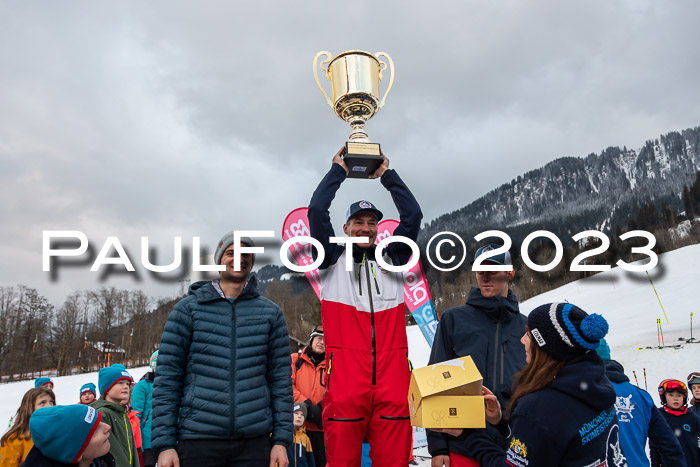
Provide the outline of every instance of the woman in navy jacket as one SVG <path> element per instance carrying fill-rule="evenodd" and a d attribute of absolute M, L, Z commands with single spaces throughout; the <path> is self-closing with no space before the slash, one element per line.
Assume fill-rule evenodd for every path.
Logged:
<path fill-rule="evenodd" d="M 503 417 L 497 399 L 488 389 L 484 389 L 487 406 L 487 420 L 508 436 L 509 448 L 505 452 L 492 441 L 483 430 L 441 430 L 464 439 L 481 467 L 502 466 L 516 467 L 563 466 L 603 466 L 626 467 L 627 463 L 619 441 L 619 432 L 615 408 L 616 394 L 605 373 L 603 362 L 595 351 L 608 329 L 608 324 L 602 316 L 594 314 L 590 315 L 574 305 L 566 303 L 554 303 L 540 306 L 531 312 L 528 318 L 528 328 L 521 341 L 525 347 L 527 366 L 519 375 L 518 385 L 509 405 L 510 423 Z"/>

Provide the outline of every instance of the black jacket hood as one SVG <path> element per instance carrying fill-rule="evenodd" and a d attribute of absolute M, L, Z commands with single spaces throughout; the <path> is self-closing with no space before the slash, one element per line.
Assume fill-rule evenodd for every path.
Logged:
<path fill-rule="evenodd" d="M 602 360 L 595 351 L 591 351 L 566 363 L 559 371 L 556 377 L 549 387 L 554 390 L 564 393 L 597 410 L 605 410 L 616 402 L 616 394 L 614 388 L 605 373 L 605 368 Z"/>

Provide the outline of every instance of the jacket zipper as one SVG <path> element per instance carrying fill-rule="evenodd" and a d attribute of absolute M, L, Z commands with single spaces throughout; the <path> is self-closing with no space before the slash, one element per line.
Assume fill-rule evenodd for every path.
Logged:
<path fill-rule="evenodd" d="M 327 386 L 327 389 L 330 389 L 331 376 L 332 364 L 333 356 L 333 352 L 331 352 L 330 358 L 328 363 L 327 374 L 326 382 Z"/>
<path fill-rule="evenodd" d="M 125 425 L 126 436 L 128 448 L 129 450 L 129 465 L 133 465 L 132 456 L 131 444 L 129 441 L 130 437 L 129 436 L 129 432 L 127 424 L 128 423 L 126 413 L 126 408 L 123 413 L 123 418 Z"/>
<path fill-rule="evenodd" d="M 362 295 L 361 278 L 361 269 L 365 262 L 365 256 L 363 253 L 363 257 L 361 262 L 358 268 L 357 274 L 358 288 L 358 292 L 360 296 Z M 369 287 L 369 279 L 368 281 L 368 289 Z"/>
<path fill-rule="evenodd" d="M 492 392 L 493 391 L 499 390 L 495 387 L 497 382 L 499 354 L 498 350 L 499 344 L 499 336 L 500 322 L 497 324 L 495 336 L 494 355 L 494 368 L 492 376 L 493 380 L 494 388 L 492 388 Z"/>
<path fill-rule="evenodd" d="M 365 267 L 368 286 L 369 296 L 369 301 L 371 317 L 372 344 L 372 385 L 376 385 L 376 344 L 375 321 L 372 294 L 371 287 L 369 287 L 370 282 L 370 278 L 369 269 Z"/>
<path fill-rule="evenodd" d="M 235 368 L 234 368 L 236 360 L 236 340 L 235 335 L 236 331 L 235 320 L 235 302 L 231 304 L 231 367 L 229 368 L 230 374 L 230 404 L 229 427 L 229 434 L 230 438 L 233 438 L 235 429 L 234 425 L 235 415 L 235 382 L 233 376 L 235 373 Z"/>
<path fill-rule="evenodd" d="M 503 342 L 502 347 L 501 361 L 500 370 L 500 384 L 503 384 L 504 380 L 504 362 L 506 354 L 506 342 Z"/>

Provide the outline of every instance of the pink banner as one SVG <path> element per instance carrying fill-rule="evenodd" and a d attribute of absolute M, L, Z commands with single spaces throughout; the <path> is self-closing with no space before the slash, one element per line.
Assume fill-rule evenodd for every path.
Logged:
<path fill-rule="evenodd" d="M 405 302 L 406 306 L 411 313 L 428 343 L 431 347 L 437 326 L 437 316 L 431 300 L 430 293 L 421 263 L 419 261 L 408 271 L 403 273 Z M 375 243 L 378 243 L 384 239 L 392 235 L 399 223 L 398 221 L 391 219 L 387 219 L 378 223 L 378 233 Z"/>
<path fill-rule="evenodd" d="M 309 226 L 307 213 L 309 208 L 304 207 L 296 209 L 289 214 L 284 221 L 282 235 L 283 240 L 286 241 L 291 238 L 301 236 L 310 236 Z M 296 262 L 300 266 L 307 266 L 313 263 L 312 250 L 312 244 L 305 242 L 298 242 L 291 245 L 289 249 Z M 318 268 L 304 273 L 320 301 L 320 287 L 321 283 Z"/>

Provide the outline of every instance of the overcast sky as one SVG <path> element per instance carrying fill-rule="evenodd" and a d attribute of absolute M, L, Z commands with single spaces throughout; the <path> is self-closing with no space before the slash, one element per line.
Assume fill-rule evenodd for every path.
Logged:
<path fill-rule="evenodd" d="M 365 127 L 421 202 L 426 221 L 465 205 L 499 185 L 561 156 L 585 156 L 614 145 L 636 148 L 659 134 L 700 125 L 698 1 L 607 0 L 574 2 L 521 0 L 417 2 L 375 0 L 346 2 L 313 1 L 285 2 L 178 1 L 108 2 L 0 1 L 0 285 L 29 284 L 58 304 L 69 291 L 98 287 L 98 274 L 88 272 L 90 264 L 60 269 L 54 282 L 42 269 L 42 230 L 80 230 L 98 252 L 108 236 L 117 236 L 141 273 L 139 237 L 148 235 L 164 263 L 172 257 L 173 236 L 181 236 L 187 246 L 196 235 L 209 247 L 228 229 L 274 230 L 279 237 L 286 213 L 305 204 L 351 129 L 332 112 L 313 80 L 312 59 L 320 49 L 336 53 L 350 49 L 388 52 L 396 63 L 395 82 L 384 107 Z M 331 211 L 339 232 L 348 203 L 364 197 L 373 201 L 390 217 L 397 216 L 391 200 L 378 181 L 346 180 Z M 127 288 L 141 288 L 155 296 L 174 295 L 178 283 L 153 281 L 148 275 L 121 274 L 101 283 Z"/>

